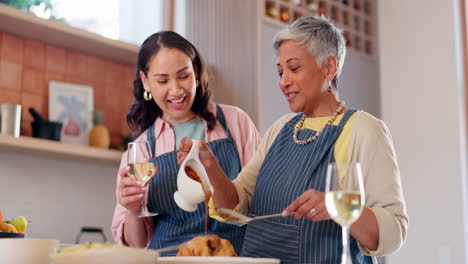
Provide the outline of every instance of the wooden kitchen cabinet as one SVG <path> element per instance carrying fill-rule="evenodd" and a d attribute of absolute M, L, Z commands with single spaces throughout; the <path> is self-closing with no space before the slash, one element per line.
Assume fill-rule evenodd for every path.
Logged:
<path fill-rule="evenodd" d="M 263 15 L 264 19 L 284 26 L 291 23 L 301 17 L 312 15 L 324 15 L 328 17 L 340 28 L 344 30 L 344 34 L 348 50 L 371 58 L 375 58 L 375 37 L 373 28 L 375 24 L 374 5 L 374 0 L 264 0 L 263 11 Z"/>

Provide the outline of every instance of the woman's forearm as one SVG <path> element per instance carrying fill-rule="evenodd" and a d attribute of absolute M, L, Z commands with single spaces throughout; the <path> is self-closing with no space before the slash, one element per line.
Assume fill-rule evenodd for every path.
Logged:
<path fill-rule="evenodd" d="M 359 219 L 351 226 L 350 231 L 352 237 L 358 241 L 360 245 L 370 250 L 377 250 L 379 243 L 379 234 L 378 223 L 375 214 L 369 208 L 365 207 Z"/>
<path fill-rule="evenodd" d="M 230 179 L 226 176 L 224 172 L 215 158 L 213 158 L 207 167 L 207 173 L 209 176 L 210 182 L 214 190 L 212 198 L 217 208 L 227 208 L 231 209 L 235 208 L 239 201 L 236 189 L 234 185 Z"/>
<path fill-rule="evenodd" d="M 124 235 L 123 239 L 126 244 L 133 247 L 145 248 L 147 244 L 147 229 L 143 219 L 141 218 L 137 218 L 132 216 L 128 216 L 125 221 L 123 233 Z"/>

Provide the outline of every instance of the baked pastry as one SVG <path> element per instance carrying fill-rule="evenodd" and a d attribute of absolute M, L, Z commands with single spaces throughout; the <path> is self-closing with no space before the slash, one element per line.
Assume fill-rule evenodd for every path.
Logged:
<path fill-rule="evenodd" d="M 222 256 L 227 257 L 238 256 L 234 249 L 231 243 L 227 240 L 223 239 L 216 235 L 210 234 L 211 235 L 198 236 L 194 238 L 190 241 L 189 246 L 180 248 L 176 256 Z"/>

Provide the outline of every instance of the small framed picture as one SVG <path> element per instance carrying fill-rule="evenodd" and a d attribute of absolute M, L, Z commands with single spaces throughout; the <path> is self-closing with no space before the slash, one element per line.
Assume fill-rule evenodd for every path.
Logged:
<path fill-rule="evenodd" d="M 61 142 L 76 143 L 88 145 L 89 133 L 93 126 L 93 113 L 94 109 L 93 92 L 93 88 L 89 86 L 53 81 L 49 81 L 49 120 L 60 122 L 62 123 Z"/>

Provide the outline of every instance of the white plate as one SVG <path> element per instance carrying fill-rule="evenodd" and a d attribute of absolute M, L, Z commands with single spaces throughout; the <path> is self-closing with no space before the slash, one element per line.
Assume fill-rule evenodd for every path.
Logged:
<path fill-rule="evenodd" d="M 77 252 L 61 253 L 56 253 L 51 255 L 52 263 L 57 264 L 139 264 L 206 264 L 213 264 L 217 263 L 224 264 L 245 264 L 249 263 L 254 264 L 280 264 L 280 259 L 262 258 L 230 257 L 160 257 L 157 262 L 155 261 L 157 252 L 153 250 L 117 247 L 118 248 L 90 249 Z"/>
<path fill-rule="evenodd" d="M 270 258 L 258 258 L 236 257 L 160 257 L 157 263 L 166 264 L 201 264 L 210 263 L 215 264 L 213 263 L 226 264 L 244 264 L 248 263 L 257 264 L 279 264 L 281 260 Z"/>
<path fill-rule="evenodd" d="M 58 253 L 50 256 L 54 264 L 118 264 L 154 264 L 155 262 L 157 252 L 153 250 L 149 250 L 132 248 L 116 247 L 118 248 L 101 248 L 85 250 L 76 252 Z"/>

